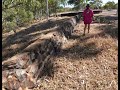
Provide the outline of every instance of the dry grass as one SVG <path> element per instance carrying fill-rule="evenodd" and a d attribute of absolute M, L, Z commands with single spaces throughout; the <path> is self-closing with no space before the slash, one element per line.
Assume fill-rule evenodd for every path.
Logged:
<path fill-rule="evenodd" d="M 117 68 L 118 62 L 118 53 L 117 38 L 112 37 L 112 27 L 108 26 L 110 33 L 107 33 L 102 30 L 97 26 L 101 26 L 104 24 L 96 24 L 96 23 L 91 26 L 91 29 L 90 34 L 86 34 L 86 37 L 80 36 L 83 32 L 82 33 L 83 25 L 83 21 L 79 26 L 75 26 L 78 31 L 76 35 L 80 35 L 73 39 L 71 38 L 68 42 L 63 49 L 62 53 L 61 53 L 53 59 L 55 68 L 57 69 L 54 73 L 54 77 L 50 78 L 44 77 L 40 81 L 40 85 L 38 90 L 117 90 L 118 86 L 118 76 L 117 78 L 118 72 L 118 66 Z"/>
<path fill-rule="evenodd" d="M 38 87 L 33 90 L 117 90 L 118 88 L 118 48 L 117 41 L 118 43 L 117 32 L 118 31 L 117 26 L 115 26 L 111 23 L 111 25 L 104 24 L 93 23 L 91 27 L 90 33 L 83 37 L 82 35 L 83 33 L 83 27 L 84 25 L 82 21 L 80 24 L 75 27 L 75 31 L 76 29 L 77 31 L 72 38 L 68 40 L 68 41 L 63 47 L 63 49 L 61 53 L 55 57 L 52 58 L 53 63 L 54 63 L 52 68 L 54 72 L 53 76 L 49 77 L 47 75 L 40 78 L 39 83 L 39 87 Z M 104 26 L 103 25 L 107 26 L 105 27 L 107 28 L 100 28 Z M 113 30 L 116 30 L 114 34 L 113 31 Z M 14 46 L 13 46 L 14 48 L 16 47 Z M 113 26 L 115 27 L 114 29 Z"/>

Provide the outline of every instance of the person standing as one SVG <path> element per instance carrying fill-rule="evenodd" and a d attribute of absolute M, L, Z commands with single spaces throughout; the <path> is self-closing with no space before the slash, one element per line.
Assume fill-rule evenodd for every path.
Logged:
<path fill-rule="evenodd" d="M 85 25 L 84 30 L 84 34 L 82 35 L 85 35 L 85 32 L 88 25 L 88 32 L 89 34 L 90 26 L 90 25 L 92 21 L 93 16 L 93 12 L 90 8 L 90 5 L 88 4 L 87 3 L 86 8 L 83 12 L 83 20 Z"/>

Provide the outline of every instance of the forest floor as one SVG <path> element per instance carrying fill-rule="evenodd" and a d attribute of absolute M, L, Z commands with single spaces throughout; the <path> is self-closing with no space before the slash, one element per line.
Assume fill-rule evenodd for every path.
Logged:
<path fill-rule="evenodd" d="M 47 76 L 43 76 L 40 80 L 40 84 L 39 87 L 38 87 L 33 90 L 117 90 L 118 88 L 118 20 L 115 12 L 110 11 L 106 11 L 102 13 L 95 16 L 100 16 L 105 18 L 110 22 L 94 22 L 91 24 L 90 33 L 89 32 L 88 34 L 86 29 L 86 34 L 84 37 L 83 34 L 84 25 L 83 21 L 80 21 L 75 27 L 75 31 L 72 36 L 64 46 L 62 52 L 58 55 L 52 58 L 52 60 L 54 64 L 55 65 L 49 69 L 53 70 L 52 75 L 53 73 L 52 77 Z M 64 21 L 68 19 L 68 17 L 62 18 L 59 17 L 58 20 L 52 21 L 52 23 L 48 23 L 45 21 L 42 23 L 30 26 L 30 28 L 21 30 L 18 30 L 18 32 L 15 36 L 14 34 L 6 35 L 4 33 L 2 43 L 3 47 L 2 49 L 3 61 L 13 56 L 18 53 L 42 35 L 50 32 L 54 29 L 56 24 L 60 24 Z"/>

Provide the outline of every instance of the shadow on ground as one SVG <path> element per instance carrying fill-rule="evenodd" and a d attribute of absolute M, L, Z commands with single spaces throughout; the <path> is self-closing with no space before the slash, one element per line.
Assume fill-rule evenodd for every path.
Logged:
<path fill-rule="evenodd" d="M 54 77 L 54 74 L 58 67 L 56 66 L 55 65 L 53 60 L 49 60 L 45 65 L 42 72 L 41 76 L 39 78 L 46 76 L 48 76 L 50 78 Z M 52 58 L 51 57 L 51 59 L 52 59 Z"/>
<path fill-rule="evenodd" d="M 94 22 L 92 23 L 105 23 L 109 24 L 115 22 L 113 21 L 118 20 L 118 16 L 114 15 L 116 16 L 110 16 L 98 15 L 100 16 L 95 16 L 94 18 Z"/>
<path fill-rule="evenodd" d="M 62 24 L 63 24 L 64 21 L 68 20 L 68 18 L 63 18 L 65 19 L 55 20 L 50 20 L 49 22 L 45 21 L 42 23 L 38 23 L 40 24 L 33 25 L 30 27 L 26 29 L 22 30 L 15 34 L 11 35 L 9 35 L 4 41 L 3 39 L 2 46 L 2 52 L 3 52 L 2 56 L 3 60 L 13 56 L 17 53 L 21 51 L 22 50 L 31 43 L 36 39 L 34 38 L 38 38 L 41 34 L 45 34 L 53 31 L 53 30 L 49 28 L 54 28 L 57 24 L 58 26 Z M 13 50 L 14 49 L 8 48 L 12 45 L 13 45 L 16 44 L 21 47 L 18 48 Z M 46 30 L 46 29 L 50 29 L 51 30 Z"/>
<path fill-rule="evenodd" d="M 68 49 L 62 51 L 64 52 L 60 53 L 60 57 L 68 56 L 73 59 L 83 58 L 87 58 L 94 57 L 99 54 L 100 54 L 103 49 L 101 48 L 96 48 L 98 47 L 94 44 L 96 43 L 88 43 L 83 46 L 81 46 L 81 43 L 85 42 L 84 43 L 89 39 L 91 38 L 95 38 L 102 37 L 104 40 L 104 38 L 108 38 L 108 35 L 114 39 L 118 39 L 118 28 L 116 24 L 115 26 L 115 23 L 110 23 L 112 24 L 107 24 L 101 25 L 95 28 L 98 30 L 101 30 L 101 32 L 93 35 L 88 35 L 84 36 L 80 35 L 78 36 L 74 35 L 69 38 L 72 39 L 76 39 L 80 41 L 80 43 L 75 45 L 75 46 L 72 47 Z M 117 24 L 117 23 L 118 22 L 113 19 L 116 23 Z"/>
<path fill-rule="evenodd" d="M 96 28 L 100 30 L 101 30 L 104 36 L 106 35 L 106 34 L 111 36 L 113 38 L 118 39 L 118 27 L 114 25 L 102 25 Z"/>
<path fill-rule="evenodd" d="M 77 60 L 81 60 L 83 59 L 85 60 L 86 58 L 90 58 L 89 59 L 93 57 L 98 57 L 96 56 L 101 54 L 103 50 L 102 48 L 98 48 L 95 44 L 94 42 L 86 43 L 85 43 L 86 41 L 84 40 L 89 40 L 87 39 L 92 38 L 92 36 L 84 37 L 82 35 L 80 36 L 74 36 L 76 35 L 73 36 L 69 39 L 78 39 L 80 42 L 77 43 L 73 46 L 66 49 L 62 49 L 60 53 L 59 51 L 59 54 L 55 54 L 55 56 L 54 55 L 51 57 L 55 58 L 54 57 L 59 57 L 57 58 L 61 57 L 65 57 L 69 60 L 72 59 L 71 61 Z M 55 72 L 58 68 L 59 67 L 55 66 L 54 60 L 53 58 L 51 63 L 51 61 L 47 63 L 45 67 L 44 68 L 43 73 L 41 77 L 46 76 L 53 77 L 53 76 Z"/>
<path fill-rule="evenodd" d="M 23 37 L 32 33 L 34 33 L 38 31 L 41 31 L 55 27 L 56 25 L 60 25 L 61 24 L 68 19 L 66 18 L 64 19 L 63 19 L 55 21 L 56 20 L 52 21 L 52 20 L 48 22 L 49 21 L 45 21 L 42 23 L 38 23 L 40 24 L 33 25 L 30 27 L 26 29 L 22 30 L 16 34 L 11 35 L 6 38 L 3 42 L 4 42 L 4 41 L 9 43 L 10 40 L 14 40 L 14 42 L 17 38 L 18 37 Z M 4 47 L 8 46 L 6 45 L 2 46 Z"/>
<path fill-rule="evenodd" d="M 68 49 L 62 50 L 62 51 L 59 56 L 62 57 L 66 57 L 66 56 L 74 60 L 77 59 L 78 60 L 79 59 L 83 59 L 88 58 L 95 57 L 99 54 L 101 53 L 102 49 L 101 48 L 97 48 L 95 44 L 96 43 L 91 42 L 93 43 L 86 43 L 85 45 L 77 44 Z"/>

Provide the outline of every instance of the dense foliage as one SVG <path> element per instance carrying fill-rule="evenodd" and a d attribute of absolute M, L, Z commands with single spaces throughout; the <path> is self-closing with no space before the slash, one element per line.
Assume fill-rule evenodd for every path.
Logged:
<path fill-rule="evenodd" d="M 102 0 L 69 0 L 68 2 L 69 4 L 73 4 L 74 5 L 74 9 L 77 10 L 84 9 L 87 3 L 88 4 L 89 3 L 92 9 L 98 9 L 102 7 Z"/>
<path fill-rule="evenodd" d="M 30 22 L 34 19 L 41 19 L 41 18 L 46 16 L 46 0 L 2 0 L 2 30 L 5 31 L 15 30 L 17 27 L 23 26 Z M 59 11 L 63 11 L 59 9 L 63 9 L 64 8 L 60 7 L 60 3 L 61 4 L 65 5 L 65 1 L 67 0 L 48 0 L 49 8 L 49 12 L 50 14 L 55 13 Z"/>
<path fill-rule="evenodd" d="M 118 3 L 116 3 L 113 1 L 109 1 L 102 7 L 105 9 L 114 9 L 118 8 Z"/>

